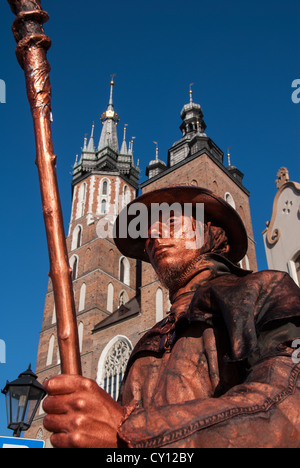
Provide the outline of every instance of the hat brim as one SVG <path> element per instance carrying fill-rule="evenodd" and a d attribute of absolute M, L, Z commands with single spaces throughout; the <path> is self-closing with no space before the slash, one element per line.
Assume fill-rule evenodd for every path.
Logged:
<path fill-rule="evenodd" d="M 124 256 L 149 262 L 149 258 L 145 250 L 146 237 L 132 238 L 128 232 L 129 223 L 137 216 L 129 214 L 131 206 L 137 203 L 144 204 L 150 214 L 151 203 L 167 203 L 171 205 L 176 202 L 182 204 L 189 203 L 195 206 L 200 203 L 204 203 L 204 215 L 205 221 L 211 221 L 213 225 L 223 228 L 225 230 L 230 248 L 227 258 L 234 263 L 238 263 L 246 255 L 248 246 L 248 239 L 245 227 L 240 217 L 234 208 L 229 205 L 226 201 L 209 190 L 194 186 L 172 186 L 145 193 L 134 200 L 125 207 L 116 219 L 114 234 L 115 244 Z M 127 219 L 127 233 L 124 237 L 124 225 L 122 235 L 120 235 L 120 219 Z"/>

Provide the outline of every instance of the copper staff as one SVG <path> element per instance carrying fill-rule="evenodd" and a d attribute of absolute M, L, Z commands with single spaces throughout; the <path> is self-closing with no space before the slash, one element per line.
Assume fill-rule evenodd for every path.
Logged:
<path fill-rule="evenodd" d="M 52 281 L 56 308 L 58 341 L 61 359 L 61 370 L 63 374 L 81 375 L 81 367 L 78 334 L 71 271 L 69 264 L 56 171 L 56 158 L 54 154 L 51 127 L 51 101 L 50 66 L 47 60 L 47 51 L 51 45 L 51 40 L 44 33 L 43 24 L 48 21 L 49 15 L 42 9 L 40 0 L 8 0 L 12 11 L 16 16 L 12 28 L 17 44 L 16 53 L 19 63 L 24 70 L 26 82 L 27 94 L 33 117 L 36 147 L 36 161 L 39 177 L 43 211 L 49 255 L 50 265 L 49 275 Z"/>

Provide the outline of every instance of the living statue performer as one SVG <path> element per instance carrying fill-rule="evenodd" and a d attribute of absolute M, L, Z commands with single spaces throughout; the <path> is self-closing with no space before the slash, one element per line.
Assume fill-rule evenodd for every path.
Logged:
<path fill-rule="evenodd" d="M 44 400 L 45 428 L 52 432 L 51 441 L 55 447 L 147 447 L 151 448 L 240 447 L 300 447 L 300 406 L 299 359 L 295 358 L 293 344 L 300 336 L 300 302 L 299 289 L 286 273 L 268 271 L 252 273 L 236 267 L 247 251 L 247 236 L 239 215 L 224 200 L 204 189 L 193 187 L 171 187 L 143 195 L 134 202 L 143 203 L 151 217 L 151 203 L 204 204 L 205 222 L 199 226 L 197 215 L 189 217 L 184 214 L 154 221 L 145 237 L 133 239 L 129 234 L 115 237 L 116 244 L 124 255 L 150 262 L 164 285 L 169 288 L 172 306 L 168 316 L 145 335 L 133 350 L 121 389 L 119 402 L 115 401 L 93 381 L 82 377 L 71 276 L 67 255 L 51 134 L 50 67 L 45 55 L 51 43 L 42 26 L 48 19 L 38 0 L 8 0 L 16 17 L 13 28 L 17 43 L 17 57 L 25 73 L 27 92 L 32 112 L 36 140 L 38 168 L 50 263 L 50 274 L 53 284 L 57 314 L 58 337 L 62 364 L 62 374 L 44 383 L 49 396 Z M 190 249 L 191 239 L 198 232 L 204 236 L 203 243 Z M 116 224 L 124 230 L 121 214 Z M 165 235 L 171 225 L 169 237 Z"/>
<path fill-rule="evenodd" d="M 236 265 L 247 253 L 247 234 L 238 213 L 221 198 L 206 189 L 188 186 L 177 186 L 146 193 L 129 204 L 125 209 L 128 216 L 124 217 L 122 211 L 117 220 L 115 241 L 123 255 L 151 262 L 160 280 L 170 291 L 171 309 L 166 318 L 149 330 L 133 350 L 122 386 L 118 403 L 113 400 L 93 381 L 77 376 L 57 376 L 45 383 L 49 395 L 43 403 L 47 414 L 43 423 L 52 434 L 51 441 L 56 447 L 98 447 L 165 448 L 257 447 L 300 448 L 300 364 L 295 357 L 294 341 L 300 338 L 300 289 L 286 273 L 276 271 L 248 272 Z M 174 203 L 198 205 L 204 203 L 204 224 L 199 223 L 195 214 L 189 221 L 184 213 L 171 215 L 170 219 L 155 218 L 149 229 L 147 238 L 132 239 L 121 223 L 127 218 L 128 227 L 135 216 L 129 214 L 134 203 L 144 204 L 151 220 L 151 207 L 164 201 L 170 206 Z M 197 230 L 204 231 L 203 242 L 191 248 L 190 242 Z"/>

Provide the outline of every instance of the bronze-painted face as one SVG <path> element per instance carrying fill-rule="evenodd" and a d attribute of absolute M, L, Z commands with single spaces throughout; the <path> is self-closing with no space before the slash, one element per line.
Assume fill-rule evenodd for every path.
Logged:
<path fill-rule="evenodd" d="M 166 219 L 157 221 L 151 224 L 148 233 L 149 237 L 146 242 L 145 249 L 149 257 L 151 263 L 163 284 L 169 288 L 173 287 L 176 280 L 186 269 L 200 254 L 204 236 L 200 236 L 203 231 L 203 225 L 192 218 L 184 215 L 176 213 Z"/>

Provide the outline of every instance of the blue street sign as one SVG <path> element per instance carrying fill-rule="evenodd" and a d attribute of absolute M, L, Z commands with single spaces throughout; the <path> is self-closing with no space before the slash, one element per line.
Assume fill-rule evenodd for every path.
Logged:
<path fill-rule="evenodd" d="M 45 442 L 41 440 L 28 439 L 9 437 L 0 437 L 0 448 L 44 448 L 45 444 Z"/>

